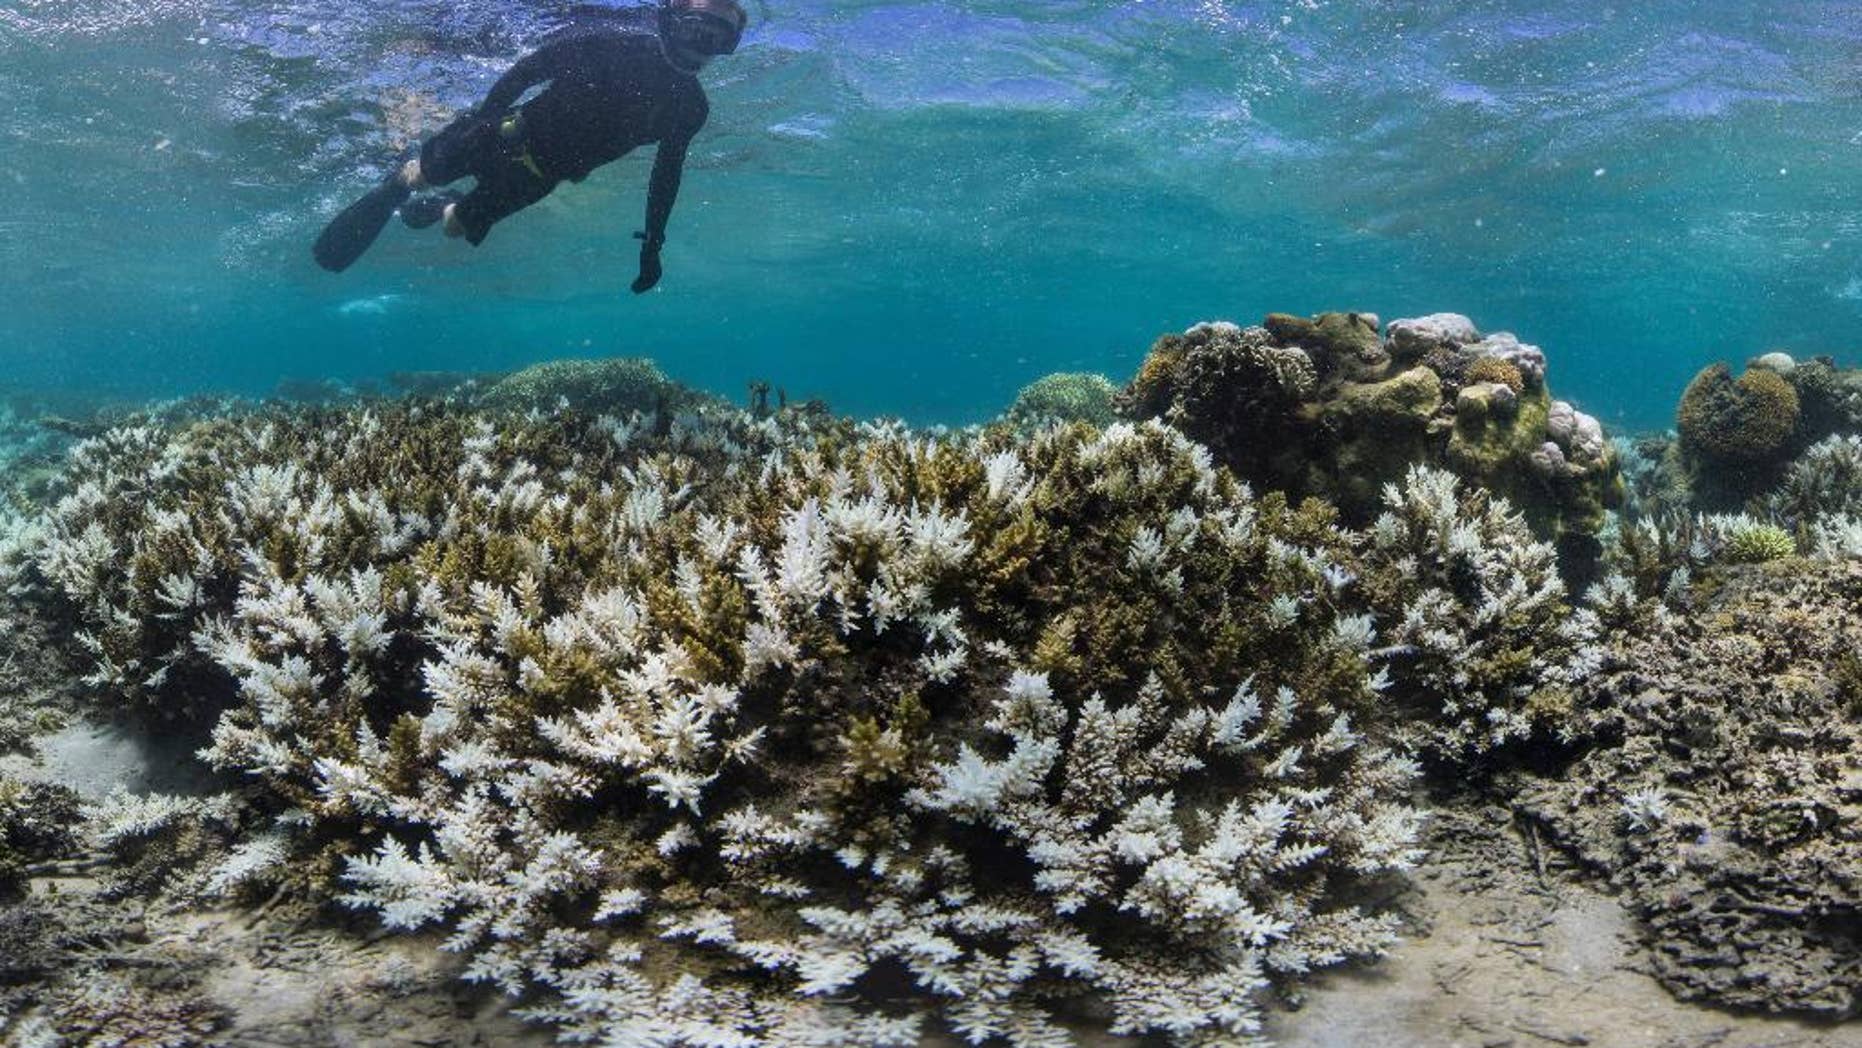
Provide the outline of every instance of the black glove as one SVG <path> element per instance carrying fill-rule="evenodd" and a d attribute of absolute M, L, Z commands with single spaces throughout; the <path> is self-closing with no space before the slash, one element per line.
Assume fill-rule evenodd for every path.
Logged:
<path fill-rule="evenodd" d="M 637 232 L 634 237 L 643 241 L 640 255 L 639 274 L 631 286 L 633 293 L 638 294 L 648 291 L 658 283 L 662 275 L 660 252 L 664 239 Z"/>

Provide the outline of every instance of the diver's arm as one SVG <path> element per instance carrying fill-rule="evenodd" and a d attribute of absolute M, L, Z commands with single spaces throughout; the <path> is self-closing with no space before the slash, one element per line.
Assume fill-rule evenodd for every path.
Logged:
<path fill-rule="evenodd" d="M 665 239 L 665 232 L 680 186 L 684 161 L 689 148 L 690 137 L 664 139 L 658 146 L 648 189 L 645 231 L 635 235 L 642 240 L 639 274 L 631 289 L 637 294 L 647 291 L 657 284 L 662 274 L 660 251 Z"/>
<path fill-rule="evenodd" d="M 658 145 L 648 190 L 646 215 L 645 238 L 649 243 L 663 242 L 667 225 L 682 181 L 682 171 L 689 147 L 690 138 L 664 140 Z"/>

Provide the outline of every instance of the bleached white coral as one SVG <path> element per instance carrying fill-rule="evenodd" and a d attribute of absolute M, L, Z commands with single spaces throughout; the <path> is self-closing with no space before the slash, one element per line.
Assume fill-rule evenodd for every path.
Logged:
<path fill-rule="evenodd" d="M 1535 728 L 1533 700 L 1568 687 L 1594 644 L 1594 618 L 1570 617 L 1553 547 L 1534 538 L 1518 513 L 1502 500 L 1463 489 L 1453 473 L 1414 465 L 1401 484 L 1388 484 L 1383 495 L 1389 508 L 1372 528 L 1373 564 L 1405 597 L 1400 617 L 1380 624 L 1389 644 L 1379 652 L 1391 661 L 1391 676 L 1409 700 L 1427 707 L 1432 724 L 1415 734 L 1414 745 L 1450 755 L 1478 754 L 1527 737 Z"/>
<path fill-rule="evenodd" d="M 1620 806 L 1620 811 L 1631 832 L 1640 833 L 1650 832 L 1664 824 L 1668 820 L 1670 808 L 1666 792 L 1656 787 L 1644 787 L 1625 793 Z"/>

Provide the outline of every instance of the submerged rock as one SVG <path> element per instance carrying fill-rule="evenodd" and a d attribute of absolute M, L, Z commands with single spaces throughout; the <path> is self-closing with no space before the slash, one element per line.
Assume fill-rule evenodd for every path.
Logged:
<path fill-rule="evenodd" d="M 1278 344 L 1301 346 L 1324 373 L 1342 369 L 1353 373 L 1374 371 L 1387 364 L 1388 358 L 1379 331 L 1377 314 L 1328 312 L 1309 319 L 1288 314 L 1269 314 L 1262 323 Z"/>
<path fill-rule="evenodd" d="M 1747 366 L 1771 371 L 1788 376 L 1795 370 L 1797 363 L 1793 357 L 1788 353 L 1780 351 L 1774 351 L 1762 355 L 1751 360 Z"/>
<path fill-rule="evenodd" d="M 1545 378 L 1546 360 L 1542 350 L 1537 346 L 1521 343 L 1512 333 L 1502 332 L 1488 336 L 1467 349 L 1466 353 L 1477 360 L 1485 358 L 1501 361 L 1514 367 L 1522 377 L 1525 387 L 1530 388 L 1542 385 Z"/>
<path fill-rule="evenodd" d="M 0 901 L 5 901 L 21 889 L 26 867 L 62 857 L 77 846 L 76 829 L 81 821 L 77 795 L 68 788 L 44 783 L 30 783 L 0 775 Z"/>
<path fill-rule="evenodd" d="M 1420 360 L 1431 353 L 1447 350 L 1455 350 L 1478 341 L 1479 333 L 1472 321 L 1466 316 L 1450 313 L 1439 313 L 1417 318 L 1393 320 L 1387 330 L 1389 352 L 1394 360 L 1400 363 Z"/>
<path fill-rule="evenodd" d="M 1384 487 L 1413 464 L 1432 462 L 1437 441 L 1432 425 L 1442 405 L 1442 384 L 1429 368 L 1417 366 L 1380 381 L 1342 383 L 1318 410 L 1318 430 L 1332 441 L 1332 455 L 1308 463 L 1298 486 L 1302 492 L 1320 495 L 1345 507 L 1354 519 L 1361 519 L 1381 502 Z"/>

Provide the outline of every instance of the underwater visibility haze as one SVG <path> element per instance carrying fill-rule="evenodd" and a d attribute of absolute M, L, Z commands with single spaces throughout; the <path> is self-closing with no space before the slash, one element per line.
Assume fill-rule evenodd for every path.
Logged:
<path fill-rule="evenodd" d="M 1055 370 L 1099 370 L 1122 382 L 1155 335 L 1201 320 L 1346 307 L 1400 317 L 1450 309 L 1548 348 L 1561 393 L 1612 426 L 1665 427 L 1684 382 L 1702 363 L 1775 349 L 1846 356 L 1862 306 L 1856 187 L 1862 183 L 1862 5 L 1851 3 L 1305 0 L 754 2 L 743 49 L 703 72 L 713 116 L 694 144 L 657 292 L 629 295 L 650 146 L 503 224 L 481 249 L 392 226 L 361 265 L 336 277 L 314 267 L 306 247 L 324 222 L 566 16 L 564 3 L 5 0 L 0 7 L 0 175 L 8 201 L 0 238 L 0 356 L 15 387 L 140 395 L 270 390 L 282 379 L 362 380 L 402 369 L 503 370 L 566 355 L 651 355 L 675 377 L 734 397 L 755 377 L 856 413 L 967 423 L 998 411 L 1026 381 Z"/>
<path fill-rule="evenodd" d="M 1320 1048 L 1465 1044 L 1855 1048 L 1862 1009 L 1862 308 L 1862 2 L 774 0 L 736 0 L 666 0 L 652 37 L 554 30 L 633 17 L 551 1 L 0 0 L 0 879 L 0 1046 L 719 1046 Z M 470 168 L 485 181 L 450 214 L 410 190 Z M 495 198 L 533 201 L 558 175 L 571 180 L 473 246 Z M 546 64 L 559 78 L 512 116 L 517 81 Z M 657 236 L 679 156 L 684 180 L 656 271 Z M 620 141 L 651 145 L 574 181 Z"/>

